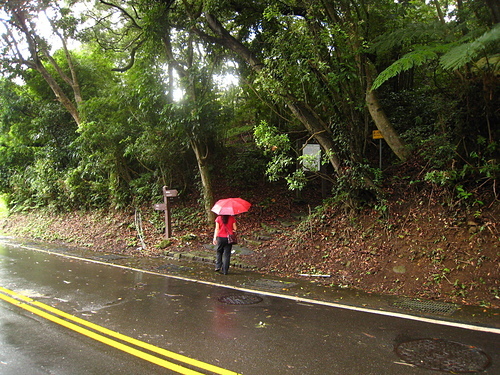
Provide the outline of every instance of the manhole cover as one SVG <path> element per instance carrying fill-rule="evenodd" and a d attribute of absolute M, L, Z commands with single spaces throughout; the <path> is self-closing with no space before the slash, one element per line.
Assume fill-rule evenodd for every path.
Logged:
<path fill-rule="evenodd" d="M 229 295 L 223 296 L 218 298 L 218 301 L 226 304 L 237 305 L 246 305 L 255 304 L 261 302 L 263 299 L 260 297 L 255 295 L 247 294 L 243 294 L 239 295 Z"/>
<path fill-rule="evenodd" d="M 422 301 L 409 299 L 405 299 L 394 303 L 394 306 L 403 309 L 422 312 L 433 313 L 443 315 L 452 315 L 457 309 L 456 305 L 442 302 L 430 301 Z"/>
<path fill-rule="evenodd" d="M 416 366 L 438 371 L 456 373 L 472 373 L 485 370 L 490 364 L 490 359 L 488 355 L 478 348 L 471 346 L 444 340 L 443 339 L 419 339 L 401 343 L 395 349 L 397 355 L 405 361 Z"/>

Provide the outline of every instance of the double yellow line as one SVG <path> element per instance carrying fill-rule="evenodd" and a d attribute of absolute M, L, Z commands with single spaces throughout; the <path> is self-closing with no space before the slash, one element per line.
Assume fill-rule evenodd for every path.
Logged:
<path fill-rule="evenodd" d="M 12 304 L 39 316 L 98 341 L 132 355 L 183 375 L 196 375 L 210 373 L 222 375 L 239 375 L 235 372 L 231 371 L 172 352 L 116 332 L 74 316 L 57 309 L 5 288 L 0 287 L 0 299 Z M 178 364 L 143 351 L 136 348 L 141 348 L 182 364 Z M 200 372 L 190 368 L 195 368 L 206 372 Z M 183 367 L 186 365 L 191 367 Z"/>

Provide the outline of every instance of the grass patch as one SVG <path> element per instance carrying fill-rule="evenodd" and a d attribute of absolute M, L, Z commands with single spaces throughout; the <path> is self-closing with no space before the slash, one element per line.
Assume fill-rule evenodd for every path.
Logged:
<path fill-rule="evenodd" d="M 9 213 L 9 211 L 5 197 L 4 195 L 0 196 L 0 219 L 8 217 Z"/>

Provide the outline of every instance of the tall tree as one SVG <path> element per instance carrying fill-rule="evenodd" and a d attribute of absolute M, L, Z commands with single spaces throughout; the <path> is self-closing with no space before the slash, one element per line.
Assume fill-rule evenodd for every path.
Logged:
<path fill-rule="evenodd" d="M 389 144 L 401 160 L 408 158 L 408 151 L 387 117 L 383 115 L 383 110 L 366 77 L 371 70 L 371 61 L 363 54 L 365 41 L 376 28 L 371 24 L 367 4 L 350 1 L 341 2 L 336 6 L 328 2 L 316 2 L 302 1 L 289 5 L 278 1 L 266 2 L 231 2 L 229 8 L 226 2 L 207 2 L 203 12 L 196 12 L 197 2 L 190 3 L 185 9 L 196 24 L 195 32 L 209 44 L 218 44 L 232 51 L 253 69 L 255 79 L 277 99 L 286 104 L 292 114 L 321 146 L 338 176 L 347 176 L 359 188 L 373 188 L 373 184 L 367 174 L 360 179 L 364 145 L 368 132 L 366 112 L 362 108 L 367 100 L 374 123 L 385 133 Z"/>
<path fill-rule="evenodd" d="M 212 221 L 213 215 L 210 209 L 213 203 L 213 192 L 210 159 L 213 153 L 214 143 L 217 137 L 220 108 L 216 108 L 217 103 L 213 81 L 213 71 L 220 59 L 215 56 L 211 56 L 194 40 L 189 28 L 185 23 L 182 16 L 171 7 L 175 1 L 159 2 L 120 2 L 100 1 L 102 5 L 106 6 L 109 11 L 121 15 L 121 29 L 119 45 L 123 46 L 122 52 L 129 52 L 128 61 L 119 71 L 126 71 L 133 68 L 137 54 L 149 54 L 166 63 L 164 80 L 169 82 L 168 96 L 173 113 L 178 113 L 171 118 L 172 129 L 178 128 L 187 139 L 196 159 L 201 180 L 204 205 L 208 221 Z M 178 78 L 178 89 L 183 90 L 183 98 L 176 103 L 173 100 L 173 74 L 174 70 Z M 104 46 L 112 44 L 104 42 L 111 35 L 117 35 L 117 29 L 111 30 L 112 25 L 101 22 L 96 29 L 111 31 L 99 42 Z M 113 48 L 117 50 L 117 44 L 113 42 Z"/>
<path fill-rule="evenodd" d="M 15 67 L 33 69 L 41 75 L 50 87 L 57 99 L 71 115 L 77 124 L 81 124 L 81 117 L 78 106 L 82 103 L 81 91 L 73 59 L 67 45 L 69 27 L 61 28 L 57 25 L 64 19 L 71 20 L 68 9 L 60 8 L 56 2 L 50 3 L 39 1 L 1 1 L 0 6 L 8 18 L 2 20 L 5 30 L 3 41 L 5 47 L 9 52 L 2 55 L 3 68 L 9 70 Z M 51 47 L 46 37 L 41 36 L 41 31 L 36 26 L 42 19 L 46 20 L 52 33 L 61 43 L 69 70 L 69 75 L 64 71 L 51 53 Z M 58 78 L 70 86 L 73 94 L 73 99 L 70 98 L 58 80 Z M 52 71 L 48 68 L 47 64 L 51 67 Z M 55 19 L 50 17 L 60 17 Z"/>

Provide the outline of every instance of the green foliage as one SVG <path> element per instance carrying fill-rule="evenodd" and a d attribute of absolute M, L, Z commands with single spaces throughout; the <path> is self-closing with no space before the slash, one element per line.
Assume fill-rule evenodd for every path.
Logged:
<path fill-rule="evenodd" d="M 418 153 L 424 161 L 428 163 L 429 167 L 438 169 L 442 168 L 447 169 L 456 157 L 457 146 L 451 142 L 447 134 L 443 135 L 436 134 L 429 136 L 426 138 L 421 139 L 417 142 L 418 146 Z"/>
<path fill-rule="evenodd" d="M 477 145 L 484 145 L 480 153 L 474 152 L 470 153 L 465 163 L 460 166 L 453 157 L 457 155 L 457 151 L 454 150 L 448 160 L 450 162 L 447 169 L 444 164 L 438 163 L 441 169 L 435 169 L 427 172 L 424 177 L 425 181 L 451 190 L 456 199 L 452 199 L 449 203 L 451 205 L 458 203 L 462 203 L 469 206 L 481 205 L 485 204 L 476 198 L 476 184 L 479 183 L 483 186 L 492 186 L 493 190 L 495 182 L 500 176 L 500 167 L 497 156 L 499 151 L 497 142 L 488 143 L 483 139 L 478 139 Z M 435 153 L 435 157 L 439 160 L 439 154 Z"/>
<path fill-rule="evenodd" d="M 441 36 L 446 33 L 446 28 L 441 23 L 433 21 L 431 22 L 412 22 L 406 23 L 400 27 L 394 29 L 390 29 L 385 33 L 375 38 L 372 45 L 368 48 L 368 52 L 377 54 L 380 59 L 382 59 L 388 55 L 390 56 L 393 51 L 405 50 L 414 45 L 419 46 L 423 46 L 425 41 L 434 41 L 437 35 Z"/>
<path fill-rule="evenodd" d="M 372 205 L 377 197 L 377 192 L 367 188 L 366 185 L 366 176 L 371 176 L 375 184 L 373 188 L 374 189 L 380 181 L 381 174 L 378 168 L 373 168 L 367 164 L 355 163 L 349 163 L 346 167 L 343 175 L 336 179 L 333 185 L 332 193 L 334 201 L 344 204 L 351 208 L 357 208 L 366 205 Z"/>
<path fill-rule="evenodd" d="M 388 34 L 381 38 L 371 47 L 371 51 L 381 55 L 388 53 L 395 48 L 401 49 L 408 48 L 407 44 L 413 44 L 408 52 L 385 69 L 378 75 L 371 88 L 375 90 L 390 79 L 399 75 L 404 72 L 439 60 L 441 67 L 446 70 L 456 70 L 462 68 L 467 64 L 476 63 L 480 58 L 495 55 L 500 49 L 500 26 L 496 25 L 479 36 L 476 36 L 481 29 L 476 29 L 464 37 L 458 40 L 450 37 L 451 33 L 441 25 L 436 28 L 412 24 L 407 27 Z M 430 30 L 434 30 L 434 34 L 430 34 Z"/>
<path fill-rule="evenodd" d="M 187 189 L 197 187 L 197 161 L 212 171 L 220 160 L 226 160 L 225 173 L 231 186 L 258 182 L 264 171 L 272 181 L 283 178 L 292 189 L 301 189 L 314 174 L 297 167 L 308 159 L 300 154 L 300 145 L 324 133 L 332 143 L 323 153 L 324 160 L 333 155 L 341 159 L 341 177 L 331 174 L 325 177 L 333 181 L 335 198 L 348 201 L 356 197 L 363 203 L 370 199 L 366 186 L 367 177 L 376 182 L 382 173 L 372 166 L 378 161 L 367 151 L 371 146 L 366 137 L 372 125 L 365 107 L 366 72 L 374 63 L 380 74 L 373 83 L 394 126 L 415 151 L 415 158 L 423 167 L 424 180 L 452 192 L 456 200 L 474 203 L 476 186 L 492 187 L 499 174 L 498 59 L 499 25 L 491 27 L 478 2 L 464 2 L 453 12 L 440 2 L 447 17 L 444 22 L 436 22 L 435 6 L 421 2 L 369 1 L 365 3 L 330 3 L 311 1 L 288 3 L 280 1 L 259 2 L 214 0 L 172 5 L 174 1 L 152 2 L 142 1 L 121 4 L 130 14 L 118 17 L 119 9 L 101 3 L 91 10 L 101 19 L 95 26 L 79 33 L 78 21 L 66 7 L 57 23 L 67 34 L 80 37 L 84 45 L 72 53 L 84 101 L 79 107 L 83 120 L 79 128 L 62 108 L 43 78 L 34 71 L 8 67 L 25 81 L 19 85 L 10 80 L 0 80 L 0 192 L 9 194 L 10 203 L 19 208 L 47 206 L 58 208 L 138 205 L 156 199 L 162 186 L 182 186 Z M 197 18 L 198 12 L 210 12 L 262 65 L 253 71 L 239 59 L 231 57 L 222 45 L 216 44 L 204 17 Z M 244 84 L 222 93 L 213 78 L 228 71 L 239 73 Z M 176 83 L 186 92 L 183 99 L 175 103 L 170 96 L 169 71 L 173 66 L 179 68 Z M 69 73 L 68 61 L 60 50 L 53 55 L 63 71 Z M 133 47 L 134 67 L 118 74 L 110 69 L 129 63 Z M 71 98 L 72 88 L 58 76 L 57 82 Z M 163 54 L 169 34 L 172 56 Z M 249 146 L 252 128 L 255 142 L 261 151 Z M 309 116 L 297 112 L 297 108 L 307 109 Z M 320 126 L 314 129 L 308 126 L 316 120 Z M 102 9 L 115 16 L 98 14 Z M 1 57 L 11 57 L 6 49 Z M 50 73 L 56 71 L 47 64 Z"/>
<path fill-rule="evenodd" d="M 288 187 L 292 190 L 300 190 L 306 185 L 307 179 L 303 170 L 294 170 L 297 163 L 298 159 L 293 157 L 291 153 L 292 149 L 290 141 L 287 134 L 281 134 L 276 127 L 268 125 L 264 120 L 259 125 L 255 127 L 254 134 L 256 144 L 260 147 L 265 149 L 266 153 L 271 156 L 271 160 L 267 164 L 266 174 L 271 182 L 283 178 L 288 182 Z"/>
<path fill-rule="evenodd" d="M 484 34 L 477 38 L 459 45 L 458 45 L 451 49 L 441 57 L 440 62 L 444 69 L 451 70 L 462 69 L 466 64 L 478 62 L 479 58 L 497 53 L 500 51 L 500 24 L 497 24 L 491 29 L 485 32 Z"/>
<path fill-rule="evenodd" d="M 26 169 L 10 176 L 10 181 L 11 187 L 10 192 L 10 202 L 11 206 L 15 211 L 19 211 L 27 209 L 38 208 L 46 206 L 58 208 L 64 204 L 61 198 L 62 188 L 61 179 L 63 173 L 55 168 L 52 160 L 48 159 L 38 159 L 35 163 Z"/>
<path fill-rule="evenodd" d="M 294 159 L 290 156 L 288 156 L 282 153 L 277 154 L 273 155 L 272 160 L 268 163 L 266 173 L 268 176 L 270 181 L 277 181 L 281 176 L 286 175 L 290 171 L 290 167 L 294 164 Z M 289 178 L 292 178 L 292 176 L 288 175 Z"/>
<path fill-rule="evenodd" d="M 299 169 L 290 174 L 284 178 L 287 182 L 289 190 L 301 190 L 305 188 L 307 184 L 308 180 L 305 173 L 303 169 Z"/>
<path fill-rule="evenodd" d="M 266 170 L 266 163 L 267 159 L 259 151 L 255 150 L 240 149 L 236 147 L 227 148 L 226 154 L 224 163 L 221 168 L 224 172 L 224 179 L 230 186 L 237 187 L 243 187 L 248 188 L 253 186 L 257 187 L 263 180 L 263 176 Z"/>
<path fill-rule="evenodd" d="M 9 210 L 8 197 L 4 195 L 0 195 L 0 219 L 8 217 L 9 213 Z"/>
<path fill-rule="evenodd" d="M 449 185 L 454 181 L 456 174 L 454 171 L 450 172 L 451 171 L 444 171 L 432 170 L 434 171 L 427 172 L 424 178 L 426 182 L 427 181 L 433 183 L 440 186 L 445 186 Z"/>
<path fill-rule="evenodd" d="M 291 149 L 289 137 L 285 134 L 283 134 L 274 126 L 270 125 L 265 121 L 261 121 L 260 124 L 255 127 L 254 132 L 254 136 L 257 146 L 263 148 L 267 151 L 273 152 L 279 150 L 279 152 L 287 152 Z"/>
<path fill-rule="evenodd" d="M 65 169 L 69 169 L 74 164 L 73 156 L 67 145 L 75 138 L 75 128 L 69 116 L 60 106 L 53 102 L 52 96 L 48 101 L 44 96 L 45 90 L 33 91 L 29 80 L 28 85 L 20 86 L 12 82 L 3 82 L 0 86 L 0 100 L 2 104 L 0 111 L 0 139 L 2 143 L 0 157 L 0 190 L 9 196 L 9 202 L 15 209 L 20 210 L 33 207 L 50 206 L 55 208 L 68 207 L 68 202 L 64 190 L 64 179 Z"/>
<path fill-rule="evenodd" d="M 102 207 L 107 204 L 108 190 L 107 181 L 102 178 L 99 178 L 99 169 L 91 167 L 91 164 L 80 163 L 82 164 L 76 168 L 67 171 L 64 182 L 65 186 L 65 192 L 70 202 L 82 209 L 89 209 Z"/>
<path fill-rule="evenodd" d="M 419 46 L 413 51 L 406 54 L 401 58 L 395 62 L 377 76 L 372 86 L 372 90 L 379 88 L 383 83 L 405 71 L 427 64 L 432 61 L 438 59 L 438 53 L 446 50 L 447 46 Z"/>

